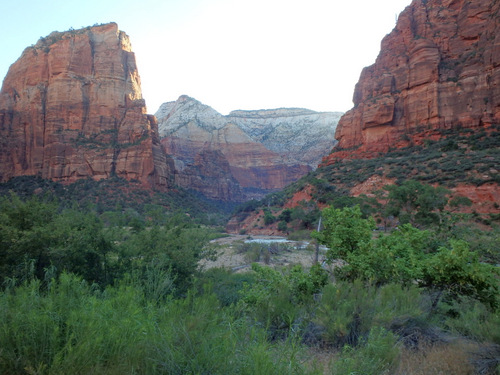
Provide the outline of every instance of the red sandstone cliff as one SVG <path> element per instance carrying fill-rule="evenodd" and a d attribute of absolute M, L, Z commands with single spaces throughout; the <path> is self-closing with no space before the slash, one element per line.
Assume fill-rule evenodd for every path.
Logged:
<path fill-rule="evenodd" d="M 442 184 L 450 189 L 452 196 L 465 196 L 471 200 L 473 206 L 462 210 L 482 214 L 498 214 L 500 194 L 497 161 L 500 115 L 500 0 L 415 0 L 400 15 L 395 29 L 382 40 L 380 53 L 375 63 L 363 70 L 354 92 L 354 107 L 340 119 L 336 132 L 336 138 L 339 142 L 331 154 L 325 157 L 315 176 L 322 181 L 322 190 L 329 186 L 348 190 L 351 196 L 368 195 L 381 190 L 385 185 L 396 183 L 397 178 L 408 179 L 420 177 L 434 185 Z M 246 213 L 232 218 L 227 227 L 228 231 L 237 233 L 241 230 L 251 233 L 272 233 L 275 227 L 262 227 L 264 212 L 260 210 L 245 217 Z M 309 201 L 321 208 L 321 201 L 315 202 L 318 185 L 304 185 L 281 207 L 290 208 Z M 435 141 L 449 136 L 456 148 L 453 161 L 444 148 L 410 147 L 405 151 L 386 153 L 391 149 L 425 144 L 424 140 Z M 464 139 L 472 135 L 485 139 L 492 138 L 485 154 L 472 143 Z M 428 152 L 435 153 L 424 159 L 415 157 Z M 327 201 L 328 195 L 323 191 L 323 198 Z M 389 175 L 397 170 L 402 173 Z M 484 155 L 482 161 L 476 155 Z"/>
<path fill-rule="evenodd" d="M 182 130 L 173 135 L 160 139 L 168 154 L 175 158 L 176 162 L 175 175 L 175 182 L 181 186 L 198 190 L 208 197 L 219 200 L 240 201 L 253 198 L 260 198 L 269 192 L 278 190 L 309 172 L 310 168 L 306 165 L 287 165 L 278 154 L 267 149 L 261 144 L 253 140 L 240 129 L 230 122 L 219 129 L 204 129 L 191 120 Z M 212 166 L 208 167 L 201 164 L 202 159 Z M 204 183 L 195 183 L 194 178 Z M 219 178 L 213 178 L 214 172 Z M 213 160 L 206 159 L 211 155 Z"/>
<path fill-rule="evenodd" d="M 169 168 L 159 140 L 156 118 L 146 114 L 145 102 L 142 97 L 138 72 L 128 36 L 113 23 L 60 33 L 56 31 L 25 50 L 22 55 L 10 68 L 0 92 L 0 181 L 5 181 L 15 176 L 33 175 L 64 182 L 71 182 L 81 178 L 103 179 L 114 175 L 128 179 L 137 179 L 147 186 L 167 186 L 169 176 Z"/>
<path fill-rule="evenodd" d="M 406 146 L 413 142 L 417 143 L 429 134 L 451 129 L 487 127 L 500 121 L 500 1 L 484 0 L 415 0 L 400 15 L 395 29 L 382 40 L 380 53 L 374 65 L 363 70 L 354 92 L 354 107 L 343 116 L 338 125 L 335 136 L 340 141 L 336 149 L 323 163 L 327 163 L 347 157 L 373 156 L 380 152 L 386 152 L 389 148 Z"/>

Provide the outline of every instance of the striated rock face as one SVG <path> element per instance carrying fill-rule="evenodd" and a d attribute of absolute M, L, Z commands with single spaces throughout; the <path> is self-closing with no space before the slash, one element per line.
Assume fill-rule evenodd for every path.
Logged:
<path fill-rule="evenodd" d="M 26 49 L 21 56 L 10 68 L 4 80 L 0 96 L 0 180 L 5 181 L 14 176 L 33 175 L 64 182 L 72 182 L 81 178 L 103 179 L 114 175 L 128 179 L 136 179 L 148 186 L 167 186 L 170 173 L 165 154 L 161 148 L 155 116 L 146 114 L 145 102 L 142 97 L 138 72 L 128 36 L 119 30 L 115 23 L 60 33 L 54 32 Z"/>
<path fill-rule="evenodd" d="M 395 29 L 382 40 L 380 53 L 374 65 L 363 70 L 354 92 L 354 108 L 346 113 L 339 122 L 336 133 L 339 143 L 336 151 L 326 159 L 325 163 L 347 157 L 369 157 L 393 147 L 401 147 L 420 142 L 427 137 L 450 129 L 483 128 L 500 123 L 500 26 L 499 19 L 500 2 L 488 0 L 415 0 L 400 15 Z"/>
<path fill-rule="evenodd" d="M 337 142 L 334 137 L 336 126 L 343 113 L 339 112 L 317 112 L 305 109 L 293 108 L 250 111 L 234 111 L 230 113 L 227 119 L 238 126 L 253 139 L 263 144 L 266 148 L 279 154 L 289 161 L 306 164 L 315 169 L 321 161 L 321 157 L 333 147 Z"/>
<path fill-rule="evenodd" d="M 187 96 L 181 96 L 177 101 L 164 103 L 157 112 L 161 141 L 166 150 L 175 160 L 175 181 L 181 186 L 194 188 L 215 199 L 236 200 L 259 198 L 266 193 L 280 189 L 304 175 L 317 165 L 322 155 L 330 151 L 335 143 L 333 135 L 340 113 L 321 113 L 300 109 L 285 109 L 258 111 L 236 111 L 227 116 L 223 116 L 211 108 Z M 219 165 L 213 164 L 213 170 L 218 170 L 219 179 L 211 179 L 208 169 L 197 177 L 203 184 L 193 182 L 197 171 L 201 172 L 200 164 L 196 168 L 197 158 L 205 159 L 207 151 L 217 152 L 217 161 L 224 164 Z M 238 185 L 229 182 L 236 181 Z M 221 192 L 219 196 L 214 192 Z M 229 169 L 225 166 L 227 162 Z"/>
<path fill-rule="evenodd" d="M 207 197 L 214 200 L 233 201 L 237 202 L 244 200 L 244 195 L 238 182 L 232 175 L 229 164 L 227 160 L 220 150 L 203 149 L 195 157 L 194 162 L 189 165 L 176 168 L 175 173 L 175 182 L 179 185 L 202 192 Z"/>

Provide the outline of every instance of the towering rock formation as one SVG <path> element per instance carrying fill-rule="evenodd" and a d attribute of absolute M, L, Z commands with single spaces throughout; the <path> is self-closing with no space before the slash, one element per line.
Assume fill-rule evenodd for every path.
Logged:
<path fill-rule="evenodd" d="M 354 93 L 354 108 L 346 113 L 339 122 L 336 133 L 339 143 L 334 153 L 326 159 L 325 163 L 348 157 L 373 156 L 392 147 L 400 147 L 419 142 L 433 133 L 437 134 L 449 129 L 484 128 L 500 123 L 500 28 L 499 17 L 500 1 L 484 0 L 415 0 L 400 14 L 396 27 L 382 42 L 381 51 L 374 65 L 363 69 Z"/>
<path fill-rule="evenodd" d="M 113 23 L 76 30 L 52 33 L 24 51 L 22 55 L 10 68 L 0 92 L 0 182 L 21 175 L 37 175 L 46 178 L 69 183 L 80 178 L 104 179 L 114 175 L 129 179 L 137 179 L 147 186 L 167 186 L 169 177 L 169 168 L 159 140 L 156 119 L 146 113 L 145 101 L 142 97 L 138 72 L 128 36 Z"/>
<path fill-rule="evenodd" d="M 157 112 L 161 141 L 169 155 L 175 159 L 175 180 L 179 185 L 194 188 L 212 198 L 228 200 L 240 200 L 260 197 L 269 192 L 278 190 L 301 177 L 317 165 L 323 155 L 331 150 L 335 142 L 333 136 L 336 124 L 340 117 L 340 113 L 322 113 L 301 109 L 285 109 L 254 111 L 236 111 L 227 116 L 223 116 L 211 108 L 188 96 L 181 96 L 177 101 L 164 103 Z M 216 156 L 210 168 L 203 168 L 199 160 L 207 160 L 208 155 Z M 215 179 L 210 175 L 212 171 L 220 178 Z"/>

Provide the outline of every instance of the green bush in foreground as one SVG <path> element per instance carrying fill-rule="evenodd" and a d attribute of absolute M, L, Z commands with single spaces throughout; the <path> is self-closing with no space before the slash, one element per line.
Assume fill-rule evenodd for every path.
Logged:
<path fill-rule="evenodd" d="M 433 307 L 436 307 L 442 295 L 457 298 L 464 295 L 473 297 L 495 309 L 499 306 L 499 295 L 498 268 L 492 265 L 481 263 L 478 254 L 470 249 L 466 241 L 449 239 L 449 247 L 441 246 L 435 250 L 430 239 L 430 233 L 415 228 L 408 224 L 402 226 L 388 235 L 382 234 L 377 238 L 372 238 L 373 222 L 371 218 L 363 220 L 359 206 L 340 209 L 326 208 L 323 212 L 325 227 L 322 232 L 313 234 L 320 242 L 328 246 L 327 260 L 343 259 L 347 263 L 346 267 L 338 267 L 336 273 L 341 279 L 353 281 L 359 278 L 371 283 L 382 284 L 394 282 L 404 285 L 417 284 L 429 290 L 437 292 Z"/>
<path fill-rule="evenodd" d="M 395 335 L 380 327 L 373 327 L 370 331 L 368 336 L 356 349 L 346 345 L 342 351 L 339 358 L 333 363 L 332 374 L 337 375 L 351 375 L 355 374 L 374 375 L 391 374 L 396 367 L 399 354 L 399 350 L 396 344 L 397 338 Z"/>
<path fill-rule="evenodd" d="M 23 374 L 27 373 L 46 374 L 120 374 L 129 373 L 152 374 L 177 374 L 200 373 L 225 374 L 300 374 L 305 372 L 298 359 L 299 347 L 283 343 L 270 344 L 266 339 L 266 333 L 263 329 L 250 325 L 247 320 L 236 317 L 229 309 L 222 309 L 215 295 L 211 294 L 197 295 L 190 293 L 183 299 L 168 298 L 159 304 L 146 301 L 142 287 L 126 281 L 116 287 L 109 287 L 102 292 L 74 275 L 62 274 L 58 281 L 53 280 L 45 292 L 41 287 L 41 283 L 35 280 L 0 294 L 0 374 Z"/>
<path fill-rule="evenodd" d="M 315 313 L 314 322 L 322 328 L 322 339 L 324 344 L 340 347 L 344 345 L 355 346 L 366 337 L 372 327 L 379 326 L 389 329 L 398 321 L 423 321 L 425 317 L 425 301 L 419 289 L 414 286 L 404 288 L 397 284 L 388 284 L 380 287 L 365 285 L 360 279 L 353 282 L 343 282 L 328 285 L 324 288 L 322 296 Z"/>

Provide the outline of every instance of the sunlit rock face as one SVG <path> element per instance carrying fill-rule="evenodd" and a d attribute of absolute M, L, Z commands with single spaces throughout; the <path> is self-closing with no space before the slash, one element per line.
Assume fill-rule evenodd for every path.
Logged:
<path fill-rule="evenodd" d="M 116 176 L 140 181 L 146 186 L 166 187 L 170 178 L 170 168 L 159 140 L 156 119 L 151 115 L 147 115 L 134 54 L 128 36 L 114 23 L 63 32 L 54 32 L 45 38 L 41 38 L 34 46 L 26 48 L 22 55 L 10 68 L 4 80 L 0 96 L 0 180 L 5 181 L 15 176 L 34 175 L 63 182 L 72 182 L 81 178 L 101 179 Z"/>
<path fill-rule="evenodd" d="M 164 103 L 156 113 L 159 123 L 159 131 L 162 144 L 175 161 L 175 181 L 182 186 L 194 188 L 208 196 L 216 198 L 215 192 L 221 192 L 220 200 L 232 195 L 232 200 L 241 200 L 261 197 L 265 194 L 278 190 L 301 177 L 317 166 L 323 155 L 329 152 L 335 143 L 334 136 L 335 128 L 341 113 L 316 112 L 304 109 L 284 109 L 249 111 L 235 111 L 226 116 L 188 96 L 181 96 L 177 101 Z M 207 160 L 207 150 L 218 159 L 211 170 L 217 169 L 218 173 L 227 172 L 224 178 L 214 179 L 204 174 L 210 171 L 206 168 L 197 178 L 205 182 L 193 184 L 194 170 L 202 171 L 200 160 Z"/>
<path fill-rule="evenodd" d="M 500 122 L 500 31 L 499 16 L 500 2 L 488 0 L 467 1 L 463 0 L 415 0 L 401 14 L 393 31 L 383 39 L 379 56 L 374 64 L 364 69 L 356 86 L 353 99 L 355 106 L 342 117 L 337 128 L 336 137 L 339 143 L 334 152 L 324 161 L 327 163 L 347 157 L 369 157 L 395 147 L 403 147 L 426 138 L 426 133 L 465 128 L 481 129 Z"/>

